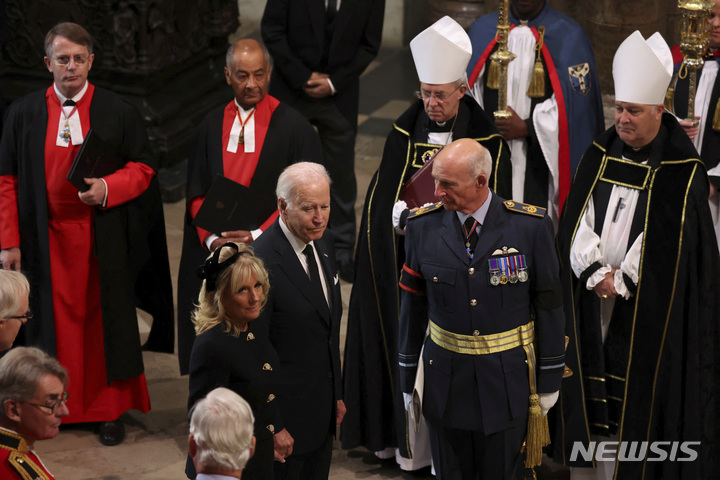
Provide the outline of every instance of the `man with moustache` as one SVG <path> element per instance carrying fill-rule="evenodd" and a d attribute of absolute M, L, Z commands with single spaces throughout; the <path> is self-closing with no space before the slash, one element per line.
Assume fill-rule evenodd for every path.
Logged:
<path fill-rule="evenodd" d="M 55 479 L 39 458 L 34 449 L 36 441 L 55 438 L 59 433 L 59 428 L 63 418 L 69 414 L 67 403 L 68 395 L 66 389 L 68 382 L 67 372 L 58 361 L 36 348 L 28 347 L 16 347 L 0 360 L 0 478 L 5 480 L 44 479 Z"/>
<path fill-rule="evenodd" d="M 591 143 L 593 138 L 604 130 L 602 101 L 592 47 L 582 27 L 565 15 L 553 9 L 546 0 L 510 0 L 508 48 L 517 57 L 508 65 L 507 86 L 507 106 L 513 116 L 496 120 L 497 127 L 509 144 L 512 156 L 513 172 L 513 189 L 511 198 L 547 208 L 556 225 L 576 167 L 584 151 Z M 497 64 L 490 59 L 497 46 L 496 33 L 499 13 L 493 12 L 475 21 L 468 32 L 473 45 L 473 55 L 468 66 L 469 92 L 490 114 L 498 108 Z"/>
<path fill-rule="evenodd" d="M 465 70 L 472 51 L 470 40 L 464 30 L 454 19 L 445 16 L 415 37 L 410 45 L 420 83 L 416 102 L 397 119 L 386 141 L 380 166 L 371 180 L 364 205 L 355 263 L 356 275 L 349 306 L 344 372 L 344 393 L 349 412 L 344 422 L 342 437 L 344 449 L 362 445 L 381 456 L 393 455 L 404 470 L 416 470 L 430 464 L 429 442 L 423 421 L 418 434 L 406 421 L 404 401 L 397 383 L 396 349 L 399 302 L 398 275 L 404 261 L 404 227 L 409 210 L 400 193 L 404 184 L 444 146 L 460 138 L 470 138 L 487 148 L 492 158 L 493 168 L 489 178 L 490 186 L 500 195 L 509 197 L 511 190 L 511 167 L 509 149 L 487 113 L 468 94 Z M 432 185 L 426 195 L 432 198 Z"/>
<path fill-rule="evenodd" d="M 45 37 L 45 63 L 55 82 L 48 89 L 30 94 L 15 102 L 8 111 L 0 148 L 0 256 L 3 268 L 25 271 L 33 287 L 29 305 L 37 320 L 28 324 L 24 330 L 26 344 L 39 345 L 56 356 L 74 378 L 69 404 L 71 412 L 65 422 L 101 422 L 100 439 L 103 444 L 116 445 L 124 439 L 124 426 L 116 419 L 130 408 L 147 412 L 150 406 L 145 377 L 135 303 L 138 259 L 130 256 L 129 252 L 150 251 L 149 243 L 165 246 L 164 223 L 160 234 L 142 244 L 136 243 L 142 235 L 150 236 L 147 221 L 152 215 L 162 220 L 162 212 L 147 212 L 146 193 L 150 191 L 157 167 L 151 153 L 141 117 L 133 107 L 119 96 L 89 83 L 87 78 L 94 59 L 92 37 L 81 25 L 67 22 L 54 26 Z M 122 168 L 102 178 L 85 178 L 88 191 L 80 192 L 65 178 L 90 127 L 125 162 Z M 164 253 L 156 249 L 146 255 L 149 263 Z M 155 284 L 148 289 L 166 286 Z"/>
<path fill-rule="evenodd" d="M 280 480 L 328 480 L 333 436 L 345 413 L 342 395 L 339 348 L 339 335 L 342 310 L 339 281 L 330 233 L 326 230 L 330 212 L 330 179 L 324 167 L 317 163 L 301 162 L 287 167 L 279 177 L 276 190 L 280 217 L 252 244 L 256 255 L 262 259 L 268 272 L 271 289 L 268 301 L 256 323 L 256 328 L 269 328 L 270 340 L 279 356 L 277 407 L 286 432 L 275 432 L 275 451 L 286 460 L 275 464 L 275 479 Z"/>
<path fill-rule="evenodd" d="M 225 77 L 234 94 L 233 100 L 209 113 L 199 127 L 189 159 L 186 196 L 187 204 L 178 286 L 178 344 L 180 369 L 182 374 L 188 373 L 189 359 L 195 335 L 190 317 L 200 291 L 201 281 L 195 274 L 197 267 L 203 263 L 207 254 L 228 241 L 250 244 L 277 218 L 277 212 L 272 215 L 255 232 L 246 230 L 225 232 L 218 236 L 191 224 L 215 177 L 221 175 L 271 198 L 279 175 L 286 166 L 299 161 L 313 161 L 322 157 L 322 149 L 317 133 L 302 115 L 286 104 L 267 94 L 272 68 L 268 51 L 257 41 L 243 38 L 230 46 L 226 55 Z"/>
<path fill-rule="evenodd" d="M 716 473 L 717 446 L 714 402 L 717 397 L 718 376 L 716 355 L 720 266 L 708 203 L 708 184 L 705 169 L 691 141 L 673 116 L 664 111 L 663 103 L 674 65 L 669 48 L 658 32 L 646 40 L 637 30 L 620 45 L 612 62 L 615 87 L 615 125 L 596 138 L 581 160 L 560 222 L 558 234 L 569 342 L 566 359 L 574 374 L 564 380 L 558 408 L 553 450 L 555 460 L 573 466 L 573 479 L 598 478 L 668 479 L 712 477 Z M 641 449 L 641 461 L 622 461 L 628 454 L 618 447 L 617 460 L 594 461 L 572 454 L 572 450 L 606 440 L 628 442 L 665 442 L 670 450 L 674 441 L 698 441 L 696 461 L 677 461 L 668 454 L 664 459 Z M 657 461 L 646 461 L 646 453 Z"/>

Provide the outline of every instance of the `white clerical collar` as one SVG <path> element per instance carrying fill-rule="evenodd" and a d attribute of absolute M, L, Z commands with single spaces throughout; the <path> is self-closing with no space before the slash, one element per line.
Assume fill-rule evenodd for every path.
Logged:
<path fill-rule="evenodd" d="M 79 93 L 69 99 L 78 103 L 82 98 L 86 92 L 89 84 L 87 80 L 86 80 L 85 84 Z M 59 100 L 62 106 L 68 98 L 63 95 L 58 89 L 56 84 L 53 82 L 53 87 L 57 97 Z"/>
<path fill-rule="evenodd" d="M 471 214 L 474 219 L 479 223 L 477 224 L 483 225 L 487 214 L 492 196 L 492 191 L 488 188 L 488 196 L 482 206 L 475 211 Z M 457 212 L 458 217 L 463 224 L 470 215 L 459 212 Z"/>
<path fill-rule="evenodd" d="M 256 107 L 254 106 L 250 109 L 246 110 L 240 106 L 236 99 L 233 100 L 238 110 L 239 115 L 236 115 L 231 129 L 226 150 L 231 153 L 237 153 L 238 146 L 242 145 L 244 153 L 255 153 L 255 115 L 252 115 Z M 242 142 L 239 141 L 242 135 Z"/>
<path fill-rule="evenodd" d="M 66 97 L 58 90 L 57 85 L 53 82 L 53 87 L 61 106 L 61 111 L 58 120 L 58 128 L 56 138 L 56 146 L 68 148 L 71 145 L 77 146 L 82 144 L 84 140 L 80 115 L 78 111 L 77 104 L 83 97 L 87 90 L 89 83 L 86 81 L 84 86 L 76 95 L 71 98 Z M 74 101 L 76 105 L 66 106 L 64 104 L 67 99 Z"/>
<path fill-rule="evenodd" d="M 292 247 L 295 252 L 298 256 L 302 254 L 306 246 L 307 245 L 312 245 L 315 249 L 313 240 L 307 243 L 307 244 L 292 233 L 284 222 L 282 218 L 283 217 L 279 217 L 279 222 L 282 230 Z"/>
<path fill-rule="evenodd" d="M 254 110 L 255 110 L 256 106 L 254 106 L 247 110 L 242 107 L 237 101 L 237 99 L 234 99 L 234 102 L 238 109 L 241 117 L 244 121 L 250 113 Z"/>

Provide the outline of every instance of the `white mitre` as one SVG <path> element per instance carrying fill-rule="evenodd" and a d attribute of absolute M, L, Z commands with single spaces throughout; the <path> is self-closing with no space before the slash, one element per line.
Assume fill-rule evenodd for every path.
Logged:
<path fill-rule="evenodd" d="M 463 28 L 449 16 L 445 16 L 419 34 L 410 42 L 410 46 L 419 79 L 422 83 L 433 84 L 445 84 L 454 82 L 463 77 L 472 53 L 472 45 L 469 37 Z"/>
<path fill-rule="evenodd" d="M 639 31 L 635 31 L 621 43 L 615 55 L 613 62 L 613 73 L 616 101 L 648 105 L 659 105 L 664 103 L 665 95 L 673 74 L 673 61 L 670 49 L 660 33 L 656 32 L 646 40 Z"/>

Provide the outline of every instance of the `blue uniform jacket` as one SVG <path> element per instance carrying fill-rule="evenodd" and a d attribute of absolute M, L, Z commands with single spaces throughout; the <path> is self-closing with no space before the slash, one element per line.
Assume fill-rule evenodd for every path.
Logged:
<path fill-rule="evenodd" d="M 508 208 L 500 197 L 493 195 L 472 260 L 467 257 L 456 212 L 442 208 L 411 218 L 407 226 L 405 263 L 400 283 L 402 288 L 399 343 L 400 380 L 403 392 L 412 392 L 421 346 L 425 344 L 423 355 L 425 374 L 423 415 L 448 427 L 483 431 L 485 435 L 506 429 L 512 420 L 524 417 L 528 410 L 529 382 L 526 354 L 522 346 L 497 353 L 478 355 L 463 354 L 444 349 L 425 337 L 429 319 L 445 330 L 462 335 L 488 335 L 503 332 L 527 324 L 534 318 L 538 393 L 550 393 L 559 390 L 564 364 L 564 324 L 558 262 L 554 244 L 553 224 L 542 209 L 528 206 L 531 213 L 520 210 L 524 204 L 514 204 L 517 212 Z M 528 281 L 492 286 L 488 259 L 502 247 L 514 248 L 526 258 Z"/>

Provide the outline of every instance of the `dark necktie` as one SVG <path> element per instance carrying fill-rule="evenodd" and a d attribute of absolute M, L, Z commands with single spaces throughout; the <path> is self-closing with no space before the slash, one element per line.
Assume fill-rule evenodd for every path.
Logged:
<path fill-rule="evenodd" d="M 302 252 L 306 257 L 308 268 L 308 273 L 313 291 L 317 298 L 317 300 L 322 300 L 322 302 L 326 307 L 328 304 L 322 286 L 320 279 L 318 266 L 315 258 L 313 246 L 308 244 Z"/>
<path fill-rule="evenodd" d="M 76 104 L 76 102 L 70 99 L 66 99 L 64 103 L 63 102 L 63 106 L 75 106 Z"/>
<path fill-rule="evenodd" d="M 328 24 L 332 22 L 337 12 L 337 0 L 328 0 L 327 10 L 326 11 L 327 18 Z"/>
<path fill-rule="evenodd" d="M 478 224 L 472 216 L 468 216 L 462 227 L 462 232 L 465 245 L 466 251 L 469 257 L 472 258 L 478 240 L 478 236 L 476 230 Z"/>
<path fill-rule="evenodd" d="M 320 281 L 318 268 L 317 263 L 315 259 L 313 246 L 308 243 L 302 253 L 305 255 L 307 261 L 308 269 L 308 274 L 310 278 L 311 283 L 315 285 L 321 285 Z"/>

